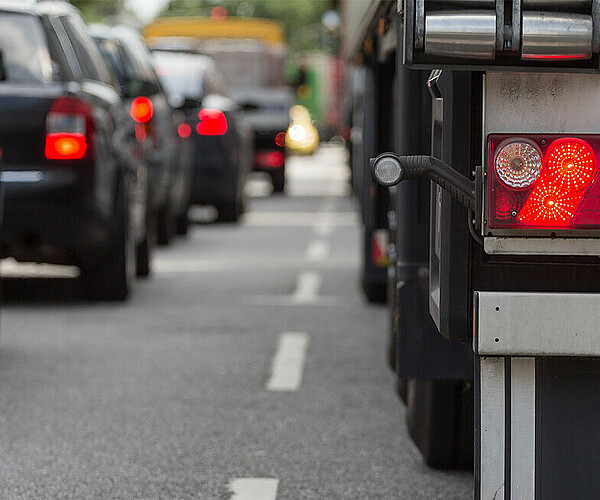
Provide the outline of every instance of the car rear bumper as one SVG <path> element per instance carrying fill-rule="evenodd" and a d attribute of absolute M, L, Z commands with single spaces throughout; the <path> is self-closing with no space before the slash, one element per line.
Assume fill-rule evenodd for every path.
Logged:
<path fill-rule="evenodd" d="M 81 259 L 88 261 L 102 254 L 111 237 L 113 208 L 111 199 L 100 202 L 100 198 L 93 195 L 90 182 L 71 171 L 45 173 L 43 180 L 32 181 L 35 177 L 26 182 L 12 180 L 3 172 L 5 199 L 3 225 L 0 234 L 1 253 L 3 257 L 10 256 L 26 261 L 37 261 L 61 264 L 78 264 Z"/>

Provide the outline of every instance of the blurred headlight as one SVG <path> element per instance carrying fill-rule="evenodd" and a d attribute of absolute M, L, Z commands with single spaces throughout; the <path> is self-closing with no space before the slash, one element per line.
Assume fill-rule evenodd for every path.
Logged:
<path fill-rule="evenodd" d="M 307 137 L 307 132 L 305 128 L 303 126 L 299 125 L 293 125 L 289 130 L 288 134 L 290 138 L 294 141 L 300 142 L 305 140 Z"/>

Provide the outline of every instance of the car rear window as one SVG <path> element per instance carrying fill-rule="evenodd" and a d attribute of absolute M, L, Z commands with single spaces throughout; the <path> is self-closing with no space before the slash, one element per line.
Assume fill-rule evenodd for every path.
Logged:
<path fill-rule="evenodd" d="M 6 80 L 10 82 L 19 82 L 23 83 L 52 81 L 52 64 L 43 27 L 40 19 L 35 16 L 28 14 L 0 12 L 0 52 L 2 56 Z"/>
<path fill-rule="evenodd" d="M 202 80 L 203 80 L 203 68 L 194 64 L 192 57 L 183 57 L 166 53 L 154 52 L 155 65 L 155 69 L 164 88 L 169 96 L 177 96 L 186 98 L 201 99 L 204 92 Z"/>

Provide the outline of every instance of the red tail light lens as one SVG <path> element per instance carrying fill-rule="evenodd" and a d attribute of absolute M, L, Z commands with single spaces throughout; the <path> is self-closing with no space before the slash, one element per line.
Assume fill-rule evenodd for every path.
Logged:
<path fill-rule="evenodd" d="M 554 135 L 533 135 L 522 138 L 511 138 L 492 134 L 488 138 L 489 163 L 493 168 L 488 168 L 489 187 L 488 226 L 492 229 L 557 229 L 600 228 L 600 187 L 598 161 L 600 150 L 600 136 L 561 137 Z"/>
<path fill-rule="evenodd" d="M 72 97 L 61 97 L 54 102 L 47 116 L 46 125 L 45 157 L 50 160 L 76 160 L 84 158 L 91 148 L 87 140 L 92 137 L 94 130 L 94 125 L 92 109 L 87 103 Z"/>
<path fill-rule="evenodd" d="M 192 130 L 190 126 L 186 123 L 182 123 L 178 125 L 178 135 L 182 138 L 187 138 L 191 136 Z"/>
<path fill-rule="evenodd" d="M 201 135 L 222 135 L 226 133 L 228 129 L 228 126 L 226 118 L 222 111 L 217 109 L 207 108 L 201 110 L 198 114 L 199 122 L 196 128 L 197 133 Z"/>
<path fill-rule="evenodd" d="M 69 160 L 80 159 L 84 157 L 87 150 L 87 144 L 85 136 L 82 134 L 77 134 L 58 133 L 54 134 L 48 134 L 46 138 L 45 155 L 47 159 L 54 160 Z"/>
<path fill-rule="evenodd" d="M 283 152 L 276 150 L 272 151 L 260 151 L 256 152 L 254 158 L 254 162 L 257 166 L 267 168 L 279 168 L 283 166 L 285 161 L 285 156 Z"/>
<path fill-rule="evenodd" d="M 130 109 L 130 114 L 133 119 L 138 123 L 146 123 L 150 121 L 153 115 L 153 106 L 152 102 L 149 98 L 145 97 L 137 97 L 132 101 Z"/>
<path fill-rule="evenodd" d="M 286 133 L 284 132 L 279 132 L 276 136 L 275 141 L 276 145 L 280 147 L 284 147 L 286 143 Z"/>

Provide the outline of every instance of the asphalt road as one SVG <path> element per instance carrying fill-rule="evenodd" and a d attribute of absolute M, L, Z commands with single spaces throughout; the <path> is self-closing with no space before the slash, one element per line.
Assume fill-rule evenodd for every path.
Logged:
<path fill-rule="evenodd" d="M 251 206 L 240 225 L 197 224 L 187 237 L 156 253 L 153 278 L 138 283 L 126 304 L 96 304 L 80 301 L 75 278 L 6 279 L 1 322 L 0 372 L 0 498 L 131 498 L 280 499 L 463 499 L 472 497 L 472 474 L 434 471 L 426 466 L 405 431 L 403 407 L 395 396 L 393 379 L 385 363 L 386 309 L 365 303 L 358 286 L 359 228 L 354 202 L 349 196 L 343 150 L 329 145 L 314 157 L 290 161 L 288 196 L 269 196 L 269 184 L 259 177 L 250 182 Z M 4 264 L 5 273 L 37 275 L 39 267 L 19 268 Z M 208 217 L 207 211 L 196 211 L 195 217 Z M 51 276 L 66 270 L 48 269 Z"/>

